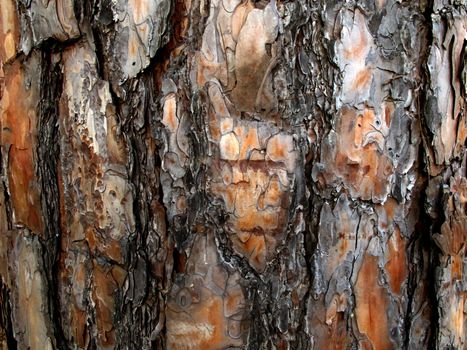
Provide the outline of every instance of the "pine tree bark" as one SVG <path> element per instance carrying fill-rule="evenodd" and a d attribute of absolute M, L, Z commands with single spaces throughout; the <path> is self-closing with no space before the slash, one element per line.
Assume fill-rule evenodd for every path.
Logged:
<path fill-rule="evenodd" d="M 251 0 L 28 0 L 1 0 L 0 13 L 0 345 L 8 349 L 466 349 L 467 241 L 467 120 L 465 111 L 467 90 L 467 6 L 464 1 L 444 0 L 399 1 Z"/>

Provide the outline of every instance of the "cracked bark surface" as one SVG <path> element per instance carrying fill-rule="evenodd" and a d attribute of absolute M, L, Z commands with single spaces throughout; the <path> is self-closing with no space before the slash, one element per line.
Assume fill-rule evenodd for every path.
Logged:
<path fill-rule="evenodd" d="M 394 0 L 361 1 L 145 0 L 1 0 L 0 9 L 0 348 L 14 349 L 466 349 L 467 233 L 467 123 L 465 105 L 467 90 L 467 9 L 464 1 L 438 0 L 405 2 Z"/>

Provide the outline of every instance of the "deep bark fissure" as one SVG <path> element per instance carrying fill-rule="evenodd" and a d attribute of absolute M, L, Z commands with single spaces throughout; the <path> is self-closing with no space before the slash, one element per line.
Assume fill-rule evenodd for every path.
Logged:
<path fill-rule="evenodd" d="M 12 317 L 11 304 L 10 291 L 0 278 L 0 329 L 2 333 L 0 333 L 0 337 L 3 337 L 2 342 L 4 342 L 6 337 L 6 343 L 7 349 L 16 350 L 18 345 L 14 335 L 13 327 L 12 322 Z"/>
<path fill-rule="evenodd" d="M 3 203 L 0 205 L 5 208 L 6 226 L 7 230 L 13 230 L 12 215 L 12 211 L 8 189 L 6 177 L 7 177 L 6 170 L 6 165 L 4 165 L 4 157 L 2 152 L 3 148 L 0 150 L 0 154 L 1 178 L 1 189 L 3 197 Z M 6 161 L 9 156 L 5 156 Z"/>
<path fill-rule="evenodd" d="M 40 81 L 44 88 L 41 91 L 41 102 L 39 106 L 40 113 L 38 124 L 38 144 L 36 152 L 38 160 L 37 175 L 39 182 L 44 223 L 44 238 L 42 242 L 44 254 L 44 270 L 52 272 L 47 274 L 49 315 L 52 315 L 54 334 L 58 347 L 64 349 L 68 347 L 63 337 L 58 291 L 55 287 L 58 283 L 58 276 L 59 268 L 58 264 L 59 244 L 61 238 L 59 193 L 57 176 L 58 158 L 60 153 L 58 123 L 58 105 L 61 92 L 62 78 L 59 65 L 53 63 L 52 55 L 45 45 L 42 51 L 41 58 L 42 68 Z"/>

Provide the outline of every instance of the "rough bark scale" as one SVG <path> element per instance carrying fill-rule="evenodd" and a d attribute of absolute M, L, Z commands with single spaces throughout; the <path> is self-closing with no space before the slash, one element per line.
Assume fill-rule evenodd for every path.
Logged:
<path fill-rule="evenodd" d="M 382 349 L 465 348 L 466 304 L 467 175 L 465 102 L 467 91 L 467 9 L 463 1 L 304 1 L 287 2 L 239 0 L 132 0 L 46 1 L 2 0 L 0 7 L 0 277 L 0 341 L 4 349 L 62 349 L 219 349 L 223 348 L 276 349 Z"/>

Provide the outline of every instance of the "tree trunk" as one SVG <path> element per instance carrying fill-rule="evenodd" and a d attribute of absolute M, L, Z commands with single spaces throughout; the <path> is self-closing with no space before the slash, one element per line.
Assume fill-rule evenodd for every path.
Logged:
<path fill-rule="evenodd" d="M 467 255 L 467 118 L 465 113 L 467 90 L 467 6 L 464 1 L 444 0 L 423 1 L 237 0 L 0 0 L 0 342 L 5 349 L 467 349 Z"/>

